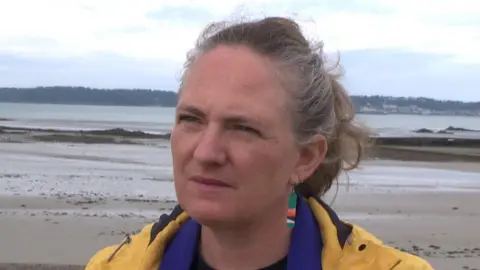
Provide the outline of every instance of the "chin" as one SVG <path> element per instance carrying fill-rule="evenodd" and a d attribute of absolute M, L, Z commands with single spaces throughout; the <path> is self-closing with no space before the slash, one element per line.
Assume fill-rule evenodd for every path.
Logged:
<path fill-rule="evenodd" d="M 213 226 L 232 222 L 235 218 L 234 217 L 235 215 L 231 208 L 225 202 L 215 201 L 193 200 L 182 206 L 188 214 L 190 216 L 195 220 L 201 224 L 205 226 Z"/>

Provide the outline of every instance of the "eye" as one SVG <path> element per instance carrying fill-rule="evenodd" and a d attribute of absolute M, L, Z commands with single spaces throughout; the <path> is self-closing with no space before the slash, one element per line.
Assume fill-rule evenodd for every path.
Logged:
<path fill-rule="evenodd" d="M 240 131 L 249 133 L 260 136 L 261 135 L 259 131 L 255 129 L 245 125 L 235 125 L 234 127 L 235 129 Z"/>
<path fill-rule="evenodd" d="M 177 121 L 180 122 L 184 121 L 189 122 L 198 122 L 201 120 L 197 117 L 192 115 L 186 114 L 180 114 L 178 117 Z"/>

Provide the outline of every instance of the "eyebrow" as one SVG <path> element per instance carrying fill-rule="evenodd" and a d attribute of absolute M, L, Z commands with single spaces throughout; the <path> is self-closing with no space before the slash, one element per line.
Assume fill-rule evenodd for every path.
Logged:
<path fill-rule="evenodd" d="M 222 122 L 229 124 L 237 124 L 242 123 L 247 124 L 251 124 L 258 128 L 266 128 L 266 125 L 255 119 L 250 118 L 240 115 L 236 114 L 238 115 L 232 114 L 234 115 L 229 115 L 222 118 Z M 178 108 L 179 111 L 184 111 L 195 115 L 199 117 L 205 118 L 206 114 L 200 109 L 194 106 L 190 105 L 180 105 Z"/>
<path fill-rule="evenodd" d="M 194 106 L 188 105 L 179 105 L 178 107 L 178 111 L 185 111 L 189 113 L 193 114 L 200 117 L 205 117 L 206 115 L 202 110 Z"/>

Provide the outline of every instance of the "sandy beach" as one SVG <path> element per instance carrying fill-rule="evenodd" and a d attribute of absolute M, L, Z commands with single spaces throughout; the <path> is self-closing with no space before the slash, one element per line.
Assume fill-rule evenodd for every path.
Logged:
<path fill-rule="evenodd" d="M 42 264 L 47 265 L 58 264 L 65 265 L 47 269 L 71 269 L 67 265 L 78 265 L 79 270 L 95 251 L 106 245 L 117 243 L 128 233 L 133 233 L 146 224 L 155 220 L 158 215 L 170 208 L 172 204 L 161 202 L 148 202 L 112 200 L 83 202 L 79 201 L 71 202 L 67 198 L 18 196 L 8 197 L 3 196 L 0 200 L 3 209 L 0 214 L 0 222 L 2 229 L 2 241 L 0 247 L 0 262 L 9 263 L 17 263 L 16 267 L 8 268 L 0 263 L 0 269 L 28 269 L 18 264 Z M 414 192 L 396 192 L 394 188 L 375 189 L 352 187 L 347 192 L 345 187 L 341 187 L 332 205 L 344 219 L 358 224 L 375 233 L 390 245 L 403 249 L 426 258 L 438 269 L 478 269 L 480 265 L 480 249 L 478 231 L 480 224 L 480 213 L 478 206 L 480 202 L 479 187 L 474 191 L 436 191 L 418 190 Z M 333 192 L 325 198 L 328 203 L 333 199 Z"/>
<path fill-rule="evenodd" d="M 26 134 L 14 135 L 4 133 L 0 147 L 0 269 L 80 269 L 97 250 L 107 245 L 121 242 L 125 235 L 134 233 L 172 208 L 175 203 L 175 196 L 171 180 L 171 167 L 169 156 L 168 141 L 157 137 L 152 142 L 120 143 L 87 143 L 20 140 Z M 360 225 L 378 236 L 388 244 L 426 258 L 437 269 L 480 269 L 480 207 L 480 163 L 452 160 L 447 162 L 429 161 L 402 161 L 393 159 L 366 160 L 361 169 L 350 173 L 348 178 L 343 174 L 337 189 L 335 185 L 325 198 L 343 219 Z"/>

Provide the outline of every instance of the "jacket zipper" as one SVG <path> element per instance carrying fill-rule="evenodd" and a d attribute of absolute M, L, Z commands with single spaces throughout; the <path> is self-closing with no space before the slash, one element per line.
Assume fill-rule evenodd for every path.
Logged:
<path fill-rule="evenodd" d="M 109 263 L 120 249 L 126 244 L 132 243 L 131 242 L 131 238 L 129 234 L 128 233 L 122 242 L 121 242 L 109 257 L 108 256 L 107 263 Z"/>

